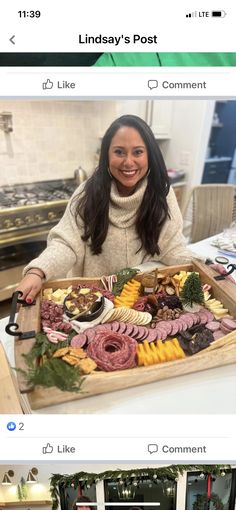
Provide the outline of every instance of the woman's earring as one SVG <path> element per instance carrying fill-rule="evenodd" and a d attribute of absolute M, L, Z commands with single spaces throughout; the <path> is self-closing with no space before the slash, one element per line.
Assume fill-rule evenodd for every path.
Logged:
<path fill-rule="evenodd" d="M 149 168 L 147 172 L 146 177 L 148 177 L 150 173 L 151 169 Z"/>
<path fill-rule="evenodd" d="M 108 166 L 107 170 L 110 177 L 112 180 L 113 177 L 110 171 L 109 167 Z"/>

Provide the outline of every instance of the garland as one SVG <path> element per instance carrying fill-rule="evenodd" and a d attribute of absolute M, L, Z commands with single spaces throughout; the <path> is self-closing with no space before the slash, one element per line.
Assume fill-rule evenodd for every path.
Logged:
<path fill-rule="evenodd" d="M 171 466 L 156 468 L 145 468 L 129 470 L 125 470 L 107 471 L 99 473 L 79 472 L 71 475 L 53 474 L 50 480 L 50 490 L 52 502 L 52 510 L 57 510 L 59 507 L 60 494 L 59 493 L 59 486 L 64 489 L 72 486 L 77 487 L 80 485 L 82 489 L 85 485 L 90 486 L 94 483 L 107 479 L 114 481 L 120 481 L 125 484 L 133 478 L 137 481 L 143 477 L 150 477 L 151 479 L 163 481 L 165 480 L 178 481 L 178 477 L 184 473 L 184 471 L 201 471 L 207 474 L 220 475 L 222 469 L 230 469 L 230 466 L 214 465 L 169 465 Z M 204 507 L 200 506 L 193 509 L 195 510 L 204 510 Z M 223 510 L 222 506 L 216 506 L 216 510 Z"/>
<path fill-rule="evenodd" d="M 222 501 L 217 494 L 212 493 L 208 498 L 207 494 L 197 495 L 197 498 L 193 505 L 193 510 L 205 510 L 209 508 L 209 505 L 211 501 L 214 505 L 214 509 L 219 510 L 224 510 L 224 506 Z"/>

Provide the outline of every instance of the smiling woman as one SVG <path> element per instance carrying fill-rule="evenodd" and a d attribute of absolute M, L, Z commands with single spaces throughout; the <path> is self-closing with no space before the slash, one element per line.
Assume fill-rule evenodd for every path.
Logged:
<path fill-rule="evenodd" d="M 66 276 L 68 271 L 72 270 L 72 276 L 99 276 L 113 274 L 125 267 L 135 267 L 147 261 L 161 261 L 167 265 L 191 262 L 193 254 L 185 247 L 185 242 L 182 232 L 182 218 L 174 192 L 170 187 L 168 175 L 162 155 L 151 129 L 141 118 L 131 115 L 124 115 L 113 122 L 107 130 L 103 138 L 98 166 L 92 176 L 75 191 L 60 222 L 51 231 L 48 238 L 48 246 L 39 257 L 30 262 L 24 271 L 24 277 L 19 288 L 29 303 L 41 289 L 43 280 Z"/>

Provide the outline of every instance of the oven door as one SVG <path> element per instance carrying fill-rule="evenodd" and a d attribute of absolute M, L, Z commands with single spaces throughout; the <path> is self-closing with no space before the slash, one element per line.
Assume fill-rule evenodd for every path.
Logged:
<path fill-rule="evenodd" d="M 2 301 L 10 298 L 16 287 L 22 278 L 22 270 L 28 263 L 42 252 L 46 246 L 46 236 L 40 236 L 42 237 L 36 238 L 32 241 L 30 238 L 27 240 L 5 246 L 0 249 L 0 301 Z"/>

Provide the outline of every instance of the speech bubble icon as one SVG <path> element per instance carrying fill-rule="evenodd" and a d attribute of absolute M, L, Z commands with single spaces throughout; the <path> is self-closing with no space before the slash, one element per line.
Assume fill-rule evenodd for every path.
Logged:
<path fill-rule="evenodd" d="M 148 451 L 150 454 L 158 452 L 158 445 L 156 444 L 148 444 Z"/>
<path fill-rule="evenodd" d="M 156 80 L 148 80 L 148 86 L 151 90 L 155 88 L 158 88 L 158 81 Z"/>

